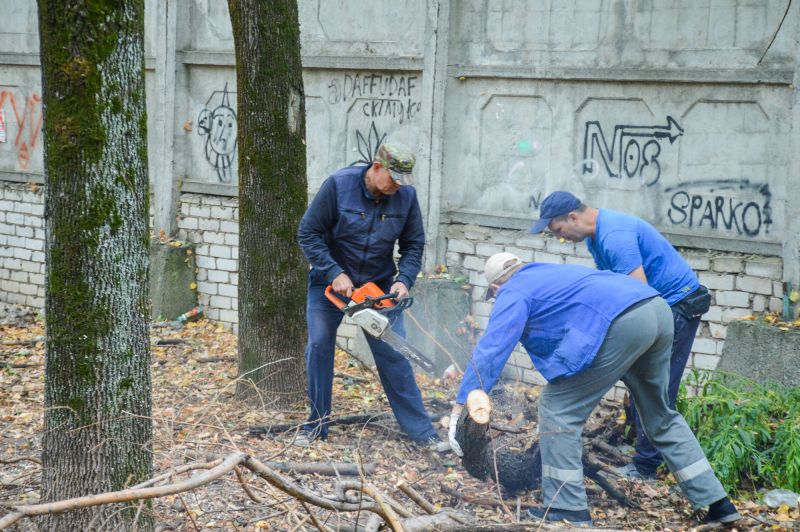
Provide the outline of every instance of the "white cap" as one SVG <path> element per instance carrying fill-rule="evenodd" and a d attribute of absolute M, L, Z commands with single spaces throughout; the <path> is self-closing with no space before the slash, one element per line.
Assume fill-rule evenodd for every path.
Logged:
<path fill-rule="evenodd" d="M 491 285 L 496 282 L 514 268 L 523 262 L 514 254 L 506 252 L 502 252 L 493 255 L 487 259 L 484 269 L 484 275 L 489 285 L 486 295 L 486 300 L 494 296 L 494 291 Z"/>

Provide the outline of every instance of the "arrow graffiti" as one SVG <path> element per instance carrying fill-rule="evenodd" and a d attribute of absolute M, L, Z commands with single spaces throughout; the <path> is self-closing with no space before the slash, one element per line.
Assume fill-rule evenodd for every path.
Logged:
<path fill-rule="evenodd" d="M 616 125 L 610 146 L 598 121 L 590 121 L 585 124 L 583 159 L 588 160 L 602 161 L 609 177 L 622 178 L 623 174 L 629 178 L 638 177 L 643 185 L 652 186 L 659 180 L 661 171 L 659 159 L 662 149 L 661 143 L 666 139 L 671 145 L 685 130 L 670 116 L 666 116 L 666 125 L 643 126 L 629 125 Z M 592 166 L 584 164 L 582 172 L 587 175 L 593 171 Z"/>

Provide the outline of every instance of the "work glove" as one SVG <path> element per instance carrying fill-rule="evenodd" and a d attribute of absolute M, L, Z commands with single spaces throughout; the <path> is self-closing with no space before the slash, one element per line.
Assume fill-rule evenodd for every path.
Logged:
<path fill-rule="evenodd" d="M 448 438 L 450 445 L 451 449 L 454 453 L 460 457 L 464 455 L 463 451 L 458 443 L 456 439 L 456 431 L 458 420 L 460 416 L 451 414 L 449 425 Z"/>

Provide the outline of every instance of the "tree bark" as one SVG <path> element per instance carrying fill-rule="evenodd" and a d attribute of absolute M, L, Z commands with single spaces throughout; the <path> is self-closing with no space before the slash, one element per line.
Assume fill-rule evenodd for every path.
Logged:
<path fill-rule="evenodd" d="M 148 331 L 148 192 L 144 66 L 144 0 L 38 0 L 44 112 L 46 275 L 45 305 L 46 321 L 45 410 L 43 443 L 42 501 L 51 501 L 121 489 L 151 477 L 151 391 Z M 152 529 L 152 520 L 146 510 L 132 523 L 137 510 L 111 506 L 81 509 L 71 513 L 44 517 L 40 527 L 50 530 L 85 530 L 93 517 L 107 529 Z"/>
<path fill-rule="evenodd" d="M 240 398 L 258 397 L 276 407 L 285 406 L 304 397 L 305 298 L 307 265 L 297 242 L 297 227 L 307 205 L 304 96 L 297 7 L 296 0 L 229 0 L 237 64 L 238 110 L 240 237 L 239 270 L 239 375 L 242 379 L 237 389 Z"/>

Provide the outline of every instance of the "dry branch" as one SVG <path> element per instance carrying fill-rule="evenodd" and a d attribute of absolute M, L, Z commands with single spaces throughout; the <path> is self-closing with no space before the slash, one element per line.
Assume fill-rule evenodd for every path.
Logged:
<path fill-rule="evenodd" d="M 265 465 L 277 471 L 289 473 L 306 474 L 314 474 L 326 476 L 359 476 L 363 474 L 370 475 L 374 473 L 377 466 L 373 463 L 359 464 L 340 462 L 310 463 L 290 462 L 265 462 Z"/>

